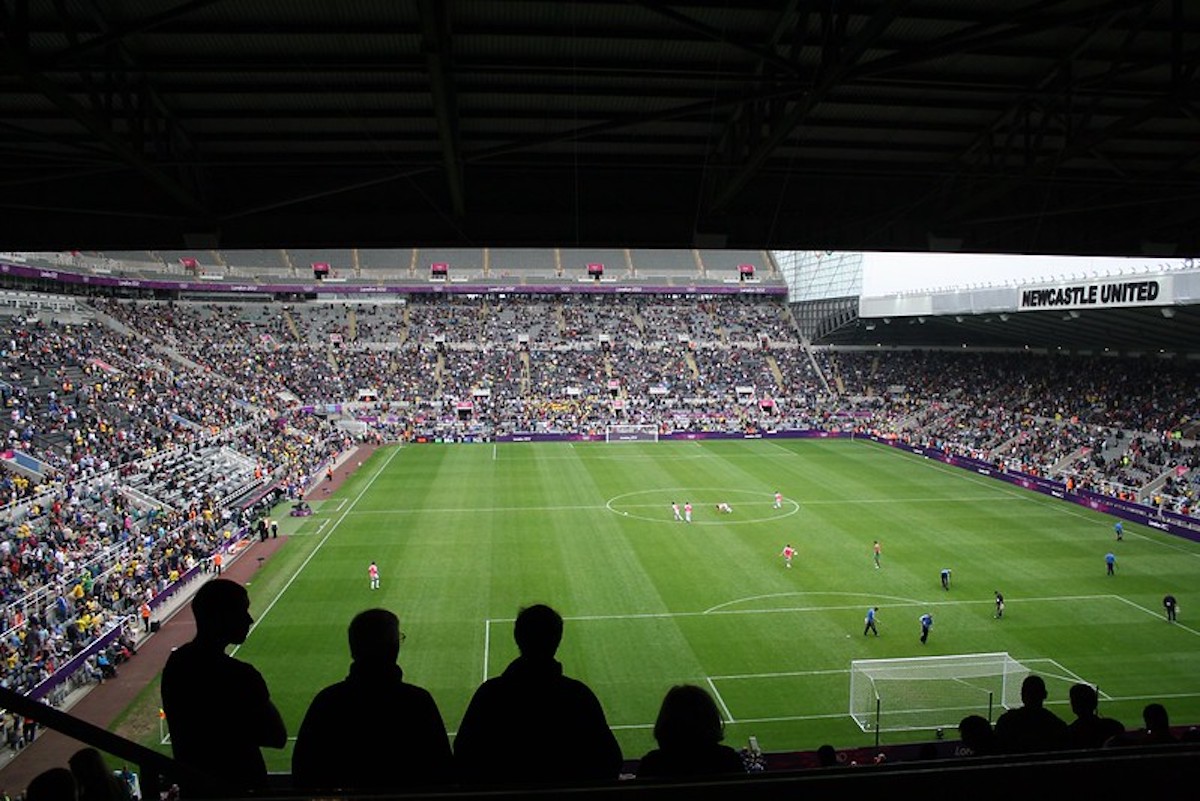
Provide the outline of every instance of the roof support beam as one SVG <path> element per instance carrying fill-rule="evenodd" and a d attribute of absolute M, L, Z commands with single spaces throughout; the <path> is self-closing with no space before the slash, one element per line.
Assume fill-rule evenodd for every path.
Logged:
<path fill-rule="evenodd" d="M 430 80 L 430 88 L 438 130 L 445 176 L 454 215 L 461 218 L 465 213 L 465 205 L 456 95 L 452 78 L 450 25 L 445 4 L 437 0 L 418 0 L 423 39 L 423 48 Z"/>
<path fill-rule="evenodd" d="M 21 28 L 23 15 L 21 8 L 25 3 L 20 0 L 16 16 L 10 17 L 4 4 L 0 4 L 0 28 L 5 34 L 0 45 L 0 52 L 13 72 L 90 133 L 115 157 L 133 169 L 180 204 L 187 213 L 206 219 L 210 217 L 209 212 L 195 196 L 132 149 L 113 129 L 110 120 L 101 117 L 81 104 L 42 74 L 29 66 L 27 54 L 19 44 L 25 39 Z"/>
<path fill-rule="evenodd" d="M 805 119 L 811 110 L 821 103 L 832 89 L 836 87 L 869 47 L 884 33 L 909 0 L 892 0 L 874 14 L 867 23 L 843 48 L 839 49 L 835 40 L 829 41 L 823 51 L 823 65 L 815 84 L 807 94 L 798 100 L 796 104 L 744 162 L 740 169 L 719 192 L 713 201 L 711 211 L 719 211 L 728 205 L 759 171 L 771 155 Z M 835 25 L 844 25 L 844 15 L 840 23 L 835 19 L 830 21 Z"/>
<path fill-rule="evenodd" d="M 97 49 L 120 43 L 124 39 L 131 35 L 148 31 L 177 19 L 199 9 L 223 0 L 192 0 L 158 14 L 131 21 L 125 25 L 112 28 L 99 35 L 80 42 L 73 42 L 71 46 L 59 52 L 49 59 L 48 63 L 38 65 L 44 69 L 70 63 L 82 55 Z"/>
<path fill-rule="evenodd" d="M 642 0 L 626 0 L 632 4 L 643 8 L 673 21 L 690 30 L 713 40 L 753 55 L 761 62 L 773 65 L 787 74 L 794 76 L 800 74 L 797 65 L 785 58 L 779 57 L 772 48 L 765 48 L 739 41 L 730 37 L 723 31 L 707 25 L 659 3 Z M 797 0 L 791 0 L 790 6 L 794 7 Z"/>

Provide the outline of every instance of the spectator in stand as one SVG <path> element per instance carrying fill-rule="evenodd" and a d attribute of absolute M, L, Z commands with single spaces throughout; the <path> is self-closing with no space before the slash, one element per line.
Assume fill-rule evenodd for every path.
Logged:
<path fill-rule="evenodd" d="M 562 666 L 554 657 L 563 634 L 563 618 L 549 606 L 534 605 L 520 610 L 514 625 L 514 636 L 520 655 L 498 676 L 483 682 L 471 699 L 455 738 L 454 755 L 459 778 L 465 784 L 561 784 L 585 781 L 595 782 L 616 780 L 622 765 L 622 754 L 597 697 L 583 682 L 564 676 Z"/>
<path fill-rule="evenodd" d="M 1065 745 L 1070 748 L 1081 749 L 1099 748 L 1112 738 L 1121 736 L 1125 730 L 1125 726 L 1115 719 L 1100 717 L 1098 713 L 1098 694 L 1095 688 L 1085 683 L 1075 683 L 1069 691 L 1071 707 L 1076 719 L 1067 726 Z"/>
<path fill-rule="evenodd" d="M 96 748 L 86 747 L 75 752 L 68 760 L 69 767 L 79 789 L 79 801 L 124 801 L 127 797 L 123 783 L 107 765 L 101 753 Z"/>
<path fill-rule="evenodd" d="M 1155 745 L 1172 744 L 1178 742 L 1170 727 L 1168 712 L 1161 703 L 1151 703 L 1144 707 L 1142 715 L 1144 726 L 1140 731 L 1127 731 L 1108 740 L 1106 744 L 1112 746 L 1145 745 Z"/>
<path fill-rule="evenodd" d="M 397 660 L 403 637 L 396 614 L 383 609 L 371 609 L 358 614 L 349 625 L 349 643 L 352 661 L 347 679 L 322 690 L 311 702 L 300 727 L 292 757 L 292 775 L 295 786 L 308 790 L 353 790 L 359 792 L 391 792 L 444 785 L 452 779 L 452 755 L 443 719 L 432 696 L 424 689 L 406 682 Z"/>
<path fill-rule="evenodd" d="M 33 778 L 26 789 L 25 801 L 76 801 L 79 797 L 79 787 L 71 771 L 64 767 L 55 767 L 44 771 Z"/>
<path fill-rule="evenodd" d="M 956 753 L 960 756 L 985 756 L 994 754 L 998 751 L 995 734 L 989 721 L 981 715 L 970 715 L 963 718 L 959 723 L 958 728 L 961 740 L 961 749 Z"/>
<path fill-rule="evenodd" d="M 1143 741 L 1147 744 L 1163 744 L 1174 743 L 1178 741 L 1171 730 L 1168 713 L 1164 705 L 1157 703 L 1152 703 L 1145 706 L 1143 710 L 1143 720 L 1145 728 Z"/>
<path fill-rule="evenodd" d="M 225 579 L 212 579 L 198 590 L 191 605 L 196 625 L 195 639 L 172 652 L 162 673 L 161 688 L 163 707 L 170 731 L 174 757 L 198 775 L 181 783 L 185 796 L 260 790 L 266 785 L 267 771 L 260 747 L 283 748 L 287 739 L 286 728 L 260 673 L 250 665 L 224 654 L 226 646 L 243 643 L 254 620 L 249 615 L 249 597 L 243 586 Z M 213 688 L 219 688 L 226 703 L 224 713 L 216 714 L 211 706 Z"/>
<path fill-rule="evenodd" d="M 709 694 L 701 688 L 693 685 L 677 685 L 669 690 L 664 698 L 654 728 L 654 736 L 659 746 L 642 757 L 637 772 L 638 778 L 688 777 L 745 773 L 743 761 L 737 751 L 720 743 L 724 736 L 723 722 L 716 705 Z"/>
<path fill-rule="evenodd" d="M 1062 748 L 1065 741 L 1067 724 L 1052 712 L 1044 708 L 1047 692 L 1044 680 L 1039 675 L 1031 674 L 1024 679 L 1021 688 L 1022 706 L 1006 711 L 996 720 L 995 733 L 1000 751 L 1008 754 L 1052 751 Z"/>

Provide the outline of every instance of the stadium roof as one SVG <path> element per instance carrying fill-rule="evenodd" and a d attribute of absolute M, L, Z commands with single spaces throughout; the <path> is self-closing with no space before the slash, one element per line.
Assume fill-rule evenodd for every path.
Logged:
<path fill-rule="evenodd" d="M 1172 308 L 1154 307 L 1113 308 L 1083 311 L 1044 311 L 1011 313 L 947 315 L 879 319 L 855 319 L 824 337 L 816 344 L 827 345 L 905 348 L 980 348 L 1019 349 L 1027 347 L 1040 350 L 1119 355 L 1142 354 L 1195 355 L 1200 352 L 1200 306 L 1192 305 Z"/>
<path fill-rule="evenodd" d="M 1180 0 L 698 0 L 677 3 L 538 0 L 333 3 L 317 0 L 89 1 L 0 5 L 0 46 L 6 70 L 0 84 L 0 241 L 10 250 L 427 246 L 552 246 L 789 248 L 1188 255 L 1198 250 L 1200 154 L 1200 4 Z"/>

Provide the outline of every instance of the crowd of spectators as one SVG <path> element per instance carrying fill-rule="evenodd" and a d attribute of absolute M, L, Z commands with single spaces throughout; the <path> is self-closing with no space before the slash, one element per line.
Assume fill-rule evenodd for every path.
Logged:
<path fill-rule="evenodd" d="M 1193 363 L 1019 353 L 978 353 L 951 351 L 857 351 L 820 354 L 849 397 L 881 397 L 890 407 L 888 432 L 907 441 L 990 462 L 1000 468 L 1061 480 L 1073 489 L 1084 489 L 1193 516 L 1200 485 L 1200 447 L 1195 443 L 1200 423 L 1194 416 L 1200 396 L 1200 377 Z"/>
<path fill-rule="evenodd" d="M 80 320 L 69 326 L 11 318 L 0 351 L 5 377 L 0 389 L 10 426 L 5 445 L 7 461 L 0 473 L 0 553 L 0 684 L 24 692 L 42 683 L 79 652 L 118 627 L 137 624 L 136 611 L 225 546 L 248 520 L 254 490 L 298 491 L 321 464 L 347 445 L 343 433 L 315 416 L 282 416 L 279 408 L 261 404 L 263 394 L 189 360 L 173 360 L 156 347 L 167 342 L 219 345 L 232 329 L 219 324 L 202 334 L 174 328 L 172 306 L 122 307 L 112 304 L 110 310 L 122 314 L 115 327 Z M 94 655 L 78 676 L 99 681 L 129 654 L 129 639 L 123 635 Z M 211 474 L 215 465 L 225 472 L 220 479 Z"/>
<path fill-rule="evenodd" d="M 1194 515 L 1200 457 L 1193 414 L 1200 403 L 1196 368 L 1188 363 L 1020 353 L 830 350 L 802 345 L 783 304 L 766 299 L 581 296 L 442 297 L 372 304 L 203 303 L 93 300 L 91 313 L 67 324 L 11 318 L 0 339 L 0 394 L 8 419 L 4 448 L 29 460 L 33 469 L 0 468 L 0 584 L 0 667 L 7 686 L 30 688 L 110 625 L 209 556 L 241 519 L 248 491 L 271 485 L 296 496 L 322 464 L 347 447 L 351 437 L 333 422 L 338 416 L 369 418 L 380 439 L 492 437 L 513 432 L 601 433 L 614 422 L 656 426 L 660 432 L 803 428 L 877 433 L 1173 511 Z M 214 482 L 201 471 L 220 453 L 229 482 Z"/>

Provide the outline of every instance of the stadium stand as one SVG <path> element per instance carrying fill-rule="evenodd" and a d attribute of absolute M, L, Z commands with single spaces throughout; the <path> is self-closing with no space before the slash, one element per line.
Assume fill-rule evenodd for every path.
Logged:
<path fill-rule="evenodd" d="M 417 251 L 415 262 L 415 277 L 419 279 L 429 279 L 432 265 L 443 264 L 447 266 L 447 280 L 482 278 L 488 275 L 486 267 L 486 253 L 482 249 L 422 248 Z"/>
<path fill-rule="evenodd" d="M 228 276 L 254 279 L 277 280 L 292 279 L 305 276 L 297 276 L 292 264 L 288 262 L 282 250 L 278 249 L 269 250 L 249 250 L 221 251 L 218 256 Z"/>
<path fill-rule="evenodd" d="M 573 434 L 598 431 L 615 422 L 649 424 L 666 433 L 819 428 L 885 436 L 1086 489 L 1195 520 L 1200 447 L 1181 431 L 1198 396 L 1196 369 L 1189 362 L 1132 363 L 1096 356 L 1065 359 L 1042 353 L 870 350 L 816 347 L 801 341 L 784 302 L 760 296 L 430 294 L 362 298 L 362 302 L 158 301 L 21 294 L 4 302 L 3 400 L 13 416 L 0 476 L 6 523 L 0 541 L 4 684 L 22 692 L 41 687 L 50 702 L 100 679 L 127 647 L 138 603 L 161 596 L 202 566 L 263 508 L 263 497 L 296 497 L 354 438 L 332 420 L 303 410 L 327 407 L 374 417 L 376 427 L 358 435 L 380 440 L 487 439 L 522 432 Z M 54 318 L 40 319 L 37 304 L 57 304 Z M 402 413 L 376 414 L 396 401 L 404 404 Z"/>
<path fill-rule="evenodd" d="M 559 251 L 564 277 L 576 280 L 589 280 L 588 265 L 598 264 L 603 266 L 603 277 L 611 280 L 632 278 L 632 266 L 628 251 L 616 249 L 564 249 Z"/>
<path fill-rule="evenodd" d="M 546 249 L 491 249 L 489 253 L 489 277 L 501 280 L 512 278 L 548 278 L 553 279 L 559 276 L 558 254 L 554 251 Z"/>
<path fill-rule="evenodd" d="M 702 274 L 709 278 L 735 281 L 739 280 L 739 265 L 748 264 L 755 268 L 755 278 L 773 277 L 773 262 L 764 251 L 714 250 L 700 250 L 697 255 L 702 267 Z"/>
<path fill-rule="evenodd" d="M 695 251 L 686 251 L 662 249 L 658 250 L 632 249 L 630 255 L 634 268 L 635 278 L 651 280 L 662 278 L 666 279 L 677 278 L 694 278 L 700 276 L 700 266 Z"/>
<path fill-rule="evenodd" d="M 349 280 L 354 275 L 355 257 L 353 251 L 346 249 L 317 249 L 289 248 L 285 252 L 286 257 L 296 275 L 305 281 L 313 277 L 313 264 L 329 264 L 328 278 Z"/>
<path fill-rule="evenodd" d="M 414 249 L 382 248 L 358 250 L 359 266 L 362 279 L 387 280 L 413 277 L 415 270 L 415 258 L 418 252 Z"/>

